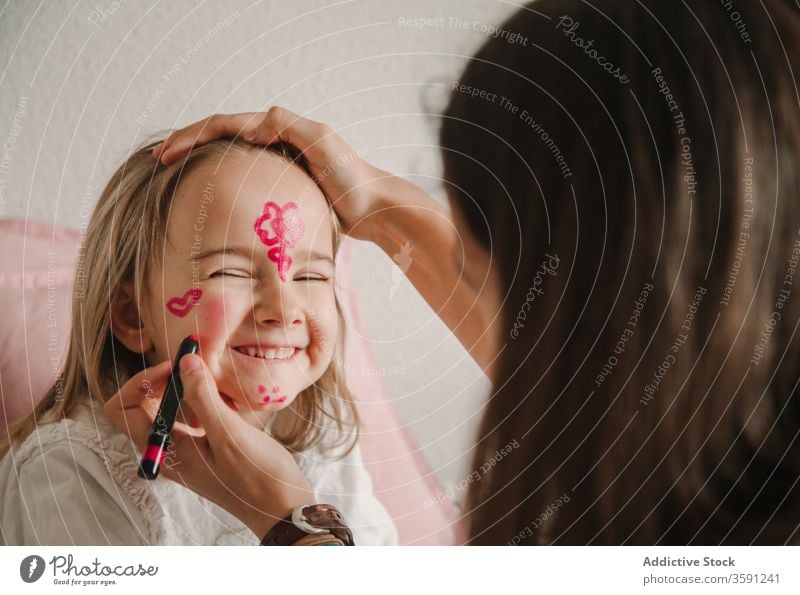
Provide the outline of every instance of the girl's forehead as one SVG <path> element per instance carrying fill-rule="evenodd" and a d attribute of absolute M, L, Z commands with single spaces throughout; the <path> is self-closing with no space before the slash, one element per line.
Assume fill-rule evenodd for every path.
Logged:
<path fill-rule="evenodd" d="M 300 243 L 329 238 L 331 233 L 331 218 L 327 201 L 321 191 L 301 168 L 275 155 L 263 155 L 252 159 L 249 155 L 241 158 L 231 158 L 218 162 L 203 164 L 186 177 L 179 187 L 172 213 L 170 235 L 205 236 L 205 240 L 218 241 L 253 237 L 258 226 L 271 228 L 285 224 L 302 225 L 308 232 Z"/>
<path fill-rule="evenodd" d="M 229 156 L 215 162 L 210 162 L 197 169 L 188 181 L 203 186 L 203 189 L 219 198 L 219 202 L 230 209 L 241 206 L 245 208 L 258 206 L 269 200 L 278 203 L 295 202 L 300 208 L 305 207 L 310 215 L 318 214 L 327 204 L 320 190 L 306 172 L 298 166 L 274 154 L 263 153 L 254 155 L 239 155 Z"/>

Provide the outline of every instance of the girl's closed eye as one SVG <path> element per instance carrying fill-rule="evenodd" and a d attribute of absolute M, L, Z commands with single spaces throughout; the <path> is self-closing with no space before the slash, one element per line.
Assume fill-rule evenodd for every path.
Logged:
<path fill-rule="evenodd" d="M 244 278 L 249 278 L 252 276 L 250 272 L 241 270 L 231 269 L 221 269 L 210 274 L 209 278 L 221 277 L 224 276 Z"/>
<path fill-rule="evenodd" d="M 294 278 L 295 281 L 313 282 L 326 282 L 330 280 L 330 276 L 325 274 L 308 272 L 304 272 L 302 273 L 298 273 Z"/>

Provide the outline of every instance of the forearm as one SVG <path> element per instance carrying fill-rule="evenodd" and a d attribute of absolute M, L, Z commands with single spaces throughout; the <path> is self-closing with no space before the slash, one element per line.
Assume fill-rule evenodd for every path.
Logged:
<path fill-rule="evenodd" d="M 440 204 L 415 185 L 401 178 L 391 176 L 381 187 L 374 218 L 371 238 L 391 259 L 405 247 L 411 249 L 411 264 L 405 274 L 417 290 L 484 371 L 490 376 L 497 349 L 486 340 L 485 333 L 494 316 L 487 311 L 480 299 L 480 291 L 486 286 L 485 279 L 470 279 L 463 268 L 464 250 L 463 239 L 454 225 L 450 210 Z"/>

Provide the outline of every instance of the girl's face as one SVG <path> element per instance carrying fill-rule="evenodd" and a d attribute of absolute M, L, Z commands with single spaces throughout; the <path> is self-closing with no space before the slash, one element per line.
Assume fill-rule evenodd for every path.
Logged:
<path fill-rule="evenodd" d="M 327 201 L 313 181 L 297 166 L 274 154 L 231 152 L 221 159 L 211 158 L 192 172 L 180 183 L 170 213 L 162 268 L 151 273 L 141 313 L 142 323 L 149 328 L 153 346 L 147 355 L 151 364 L 174 358 L 181 340 L 192 333 L 199 337 L 200 353 L 214 377 L 223 400 L 252 423 L 261 427 L 272 412 L 287 407 L 298 394 L 319 379 L 330 364 L 338 333 L 338 321 L 333 284 L 334 264 L 332 223 Z"/>

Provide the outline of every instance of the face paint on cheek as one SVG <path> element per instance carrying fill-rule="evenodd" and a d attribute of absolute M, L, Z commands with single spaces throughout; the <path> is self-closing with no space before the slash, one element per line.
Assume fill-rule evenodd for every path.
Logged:
<path fill-rule="evenodd" d="M 269 404 L 273 401 L 271 396 L 264 396 L 261 402 L 265 405 Z M 260 394 L 267 392 L 267 388 L 263 385 L 258 385 L 258 390 Z M 282 403 L 287 400 L 287 396 L 281 396 L 273 402 L 278 403 Z M 280 389 L 279 385 L 272 388 L 272 393 L 279 393 Z"/>
<path fill-rule="evenodd" d="M 215 322 L 224 326 L 227 314 L 227 307 L 224 299 L 212 297 L 205 301 L 204 300 L 203 311 L 204 315 L 207 316 L 209 322 Z"/>
<path fill-rule="evenodd" d="M 181 318 L 185 317 L 199 301 L 202 296 L 202 290 L 195 288 L 189 290 L 180 297 L 174 297 L 167 301 L 166 306 L 167 308 L 172 314 Z"/>
<path fill-rule="evenodd" d="M 287 253 L 288 249 L 294 247 L 299 239 L 304 235 L 305 229 L 304 224 L 300 216 L 299 209 L 295 203 L 289 202 L 283 208 L 272 201 L 266 201 L 262 213 L 257 219 L 254 225 L 254 229 L 261 242 L 270 248 L 267 255 L 270 260 L 276 263 L 281 281 L 286 281 L 286 275 L 292 264 L 292 259 Z"/>

